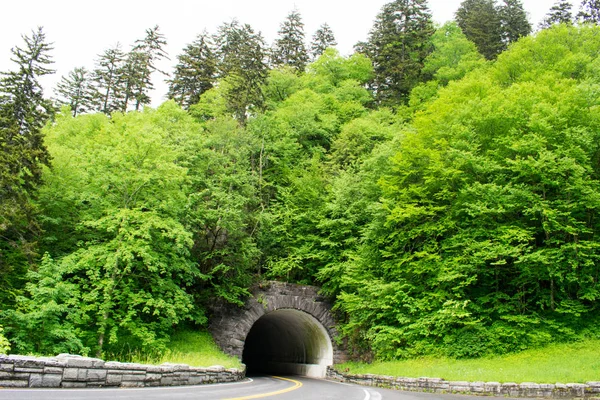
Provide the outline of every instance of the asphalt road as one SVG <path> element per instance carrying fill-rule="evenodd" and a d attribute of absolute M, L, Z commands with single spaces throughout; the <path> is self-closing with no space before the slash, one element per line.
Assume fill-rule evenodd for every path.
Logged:
<path fill-rule="evenodd" d="M 318 400 L 322 399 L 365 400 L 456 400 L 474 399 L 473 397 L 456 395 L 447 395 L 398 391 L 345 384 L 323 380 L 300 377 L 280 377 L 263 376 L 252 377 L 243 382 L 236 383 L 195 386 L 151 388 L 126 389 L 0 389 L 0 400 L 73 400 L 77 399 L 94 400 L 114 400 L 131 399 L 156 400 L 160 399 L 245 400 L 266 398 L 270 400 Z M 486 400 L 495 399 L 486 396 Z"/>

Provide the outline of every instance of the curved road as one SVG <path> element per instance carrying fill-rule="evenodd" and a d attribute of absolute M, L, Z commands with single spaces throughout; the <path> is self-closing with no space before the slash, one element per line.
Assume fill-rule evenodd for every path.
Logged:
<path fill-rule="evenodd" d="M 134 399 L 153 400 L 166 399 L 249 400 L 253 399 L 306 400 L 310 399 L 379 400 L 450 400 L 473 399 L 468 396 L 432 394 L 428 393 L 405 392 L 346 384 L 323 380 L 300 377 L 284 377 L 265 376 L 249 378 L 245 381 L 236 383 L 193 386 L 173 387 L 117 389 L 106 388 L 100 389 L 0 389 L 0 400 L 73 400 L 77 399 L 94 400 L 111 400 Z M 487 400 L 495 399 L 487 396 Z"/>

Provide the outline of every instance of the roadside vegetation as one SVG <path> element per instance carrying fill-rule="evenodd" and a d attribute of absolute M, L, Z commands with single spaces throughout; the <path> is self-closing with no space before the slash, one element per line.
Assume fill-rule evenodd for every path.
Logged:
<path fill-rule="evenodd" d="M 521 383 L 525 382 L 546 383 L 583 383 L 600 380 L 600 340 L 587 340 L 579 342 L 564 344 L 555 344 L 542 348 L 524 351 L 519 353 L 473 359 L 458 359 L 431 357 L 425 357 L 407 360 L 366 363 L 351 362 L 335 366 L 338 371 L 355 374 L 372 374 L 416 378 L 420 377 L 441 378 L 447 380 L 498 382 L 504 383 L 509 382 Z"/>

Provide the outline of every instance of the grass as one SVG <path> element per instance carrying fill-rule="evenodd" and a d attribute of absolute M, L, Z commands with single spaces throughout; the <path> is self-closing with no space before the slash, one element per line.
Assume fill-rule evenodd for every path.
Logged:
<path fill-rule="evenodd" d="M 346 363 L 335 366 L 338 370 L 357 374 L 374 374 L 416 378 L 421 377 L 442 378 L 448 380 L 497 382 L 512 382 L 521 383 L 525 382 L 546 383 L 583 383 L 591 381 L 600 381 L 600 340 L 588 340 L 569 344 L 555 344 L 541 349 L 529 350 L 514 354 L 487 358 L 458 360 L 445 358 L 424 358 L 399 361 L 364 363 Z"/>
<path fill-rule="evenodd" d="M 186 364 L 196 367 L 206 367 L 216 365 L 221 365 L 227 368 L 237 368 L 241 366 L 241 362 L 235 357 L 227 355 L 220 350 L 209 333 L 205 331 L 185 331 L 179 332 L 172 336 L 167 351 L 159 356 L 136 355 L 132 355 L 131 361 L 146 364 L 160 364 L 165 363 Z"/>

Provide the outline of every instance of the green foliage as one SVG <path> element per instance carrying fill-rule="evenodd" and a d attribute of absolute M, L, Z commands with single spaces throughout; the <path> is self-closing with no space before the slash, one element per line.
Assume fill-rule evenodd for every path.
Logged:
<path fill-rule="evenodd" d="M 323 23 L 317 30 L 313 36 L 310 47 L 310 52 L 313 60 L 317 59 L 324 53 L 327 48 L 334 47 L 337 45 L 337 42 L 334 34 L 330 27 L 327 23 Z"/>
<path fill-rule="evenodd" d="M 41 129 L 54 111 L 50 102 L 44 96 L 39 79 L 54 72 L 47 67 L 52 63 L 49 53 L 52 49 L 42 29 L 39 28 L 29 36 L 23 36 L 24 46 L 12 48 L 12 61 L 16 63 L 15 70 L 2 73 L 0 80 L 0 306 L 12 304 L 24 285 L 27 268 L 35 261 L 37 254 L 37 239 L 40 233 L 37 217 L 37 211 L 32 202 L 42 181 L 42 167 L 50 164 L 50 159 Z"/>
<path fill-rule="evenodd" d="M 440 352 L 456 357 L 472 357 L 534 347 L 551 340 L 568 339 L 593 322 L 586 322 L 597 310 L 598 291 L 596 276 L 600 248 L 593 236 L 598 227 L 594 217 L 598 210 L 597 131 L 597 102 L 591 94 L 597 86 L 594 70 L 597 46 L 591 44 L 598 28 L 570 28 L 562 26 L 522 40 L 501 57 L 486 73 L 472 74 L 440 91 L 439 97 L 413 119 L 414 133 L 408 130 L 380 180 L 382 194 L 380 198 L 381 215 L 369 224 L 364 245 L 355 261 L 344 270 L 346 278 L 336 306 L 346 312 L 349 319 L 342 332 L 368 342 L 378 357 L 390 358 Z"/>
<path fill-rule="evenodd" d="M 1 325 L 0 328 L 0 354 L 8 354 L 11 348 L 10 343 L 6 338 L 3 333 L 3 329 Z"/>
<path fill-rule="evenodd" d="M 411 377 L 433 376 L 448 380 L 459 380 L 493 382 L 535 382 L 544 383 L 569 382 L 584 383 L 597 380 L 599 363 L 598 358 L 599 341 L 594 338 L 572 343 L 551 345 L 538 349 L 524 351 L 518 354 L 490 357 L 472 360 L 460 360 L 444 358 L 426 357 L 409 360 L 382 362 L 375 362 L 371 364 L 353 363 L 346 363 L 338 366 L 338 370 L 347 370 L 351 373 L 362 374 L 370 373 L 390 376 Z"/>
<path fill-rule="evenodd" d="M 464 0 L 456 12 L 456 21 L 468 39 L 475 43 L 479 51 L 486 59 L 491 60 L 495 59 L 505 48 L 505 44 L 503 40 L 503 32 L 502 21 L 499 9 L 496 7 L 495 0 Z"/>
<path fill-rule="evenodd" d="M 572 4 L 571 2 L 563 0 L 557 0 L 546 15 L 544 19 L 540 24 L 540 27 L 543 29 L 548 28 L 555 24 L 569 24 L 569 25 L 573 23 Z"/>
<path fill-rule="evenodd" d="M 375 21 L 367 42 L 360 50 L 372 60 L 374 67 L 374 74 L 371 85 L 378 103 L 384 106 L 398 106 L 407 100 L 410 90 L 423 80 L 421 71 L 424 59 L 430 53 L 430 38 L 434 31 L 431 15 L 425 0 L 396 0 L 385 5 Z"/>
<path fill-rule="evenodd" d="M 186 46 L 183 53 L 177 56 L 178 63 L 175 67 L 172 80 L 168 80 L 169 86 L 169 90 L 167 97 L 174 100 L 183 107 L 188 109 L 199 101 L 201 95 L 213 87 L 216 80 L 216 60 L 211 40 L 207 33 L 203 33 L 197 37 L 195 41 Z"/>
<path fill-rule="evenodd" d="M 280 27 L 277 38 L 271 51 L 271 60 L 273 65 L 278 66 L 289 66 L 298 73 L 303 73 L 309 58 L 304 42 L 305 35 L 304 32 L 304 25 L 300 14 L 297 10 L 293 10 L 288 15 Z"/>

